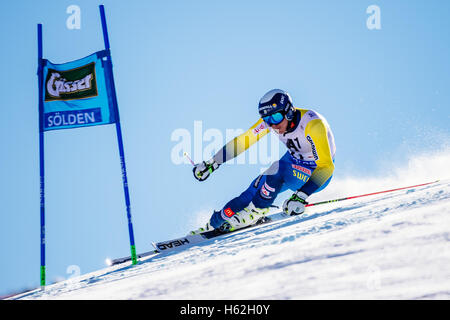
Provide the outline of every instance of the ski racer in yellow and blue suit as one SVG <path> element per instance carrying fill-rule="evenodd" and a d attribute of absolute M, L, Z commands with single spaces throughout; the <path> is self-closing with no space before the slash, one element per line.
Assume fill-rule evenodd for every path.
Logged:
<path fill-rule="evenodd" d="M 246 150 L 264 136 L 271 131 L 278 136 L 288 149 L 281 159 L 275 162 L 261 175 L 255 178 L 247 189 L 237 197 L 231 200 L 219 211 L 215 211 L 206 227 L 206 229 L 216 229 L 222 232 L 233 231 L 256 223 L 263 218 L 279 193 L 289 189 L 295 192 L 283 204 L 283 211 L 289 215 L 297 215 L 304 212 L 307 198 L 312 194 L 324 189 L 329 183 L 334 171 L 335 144 L 334 137 L 329 125 L 324 117 L 315 111 L 306 109 L 295 108 L 288 93 L 279 89 L 274 89 L 264 94 L 259 103 L 259 113 L 261 117 L 249 130 L 230 141 L 210 160 L 196 164 L 193 170 L 195 179 L 203 181 L 224 162 L 234 158 Z M 202 232 L 205 228 L 201 228 L 193 233 Z"/>

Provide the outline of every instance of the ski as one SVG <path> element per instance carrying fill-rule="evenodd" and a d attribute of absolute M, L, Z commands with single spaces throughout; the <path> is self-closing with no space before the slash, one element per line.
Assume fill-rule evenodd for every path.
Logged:
<path fill-rule="evenodd" d="M 181 247 L 187 247 L 192 245 L 197 244 L 206 240 L 214 237 L 220 234 L 213 230 L 211 231 L 207 231 L 201 234 L 187 235 L 183 237 L 178 238 L 160 242 L 156 243 L 152 243 L 156 251 L 161 252 L 168 252 L 177 249 Z"/>
<path fill-rule="evenodd" d="M 216 230 L 212 230 L 197 234 L 189 235 L 169 240 L 159 242 L 155 243 L 152 243 L 154 249 L 137 255 L 137 259 L 143 258 L 165 252 L 168 252 L 183 248 L 187 248 L 217 237 L 236 233 L 241 231 L 250 229 L 260 225 L 275 221 L 281 220 L 288 217 L 283 212 L 279 212 L 267 216 L 261 221 L 255 224 L 230 232 L 222 233 Z M 107 260 L 107 265 L 112 266 L 128 262 L 132 260 L 131 255 L 126 257 L 113 259 L 114 260 Z"/>
<path fill-rule="evenodd" d="M 132 256 L 128 256 L 126 257 L 119 258 L 113 259 L 106 259 L 106 263 L 108 266 L 112 266 L 124 263 L 130 261 L 132 261 Z M 153 255 L 158 254 L 159 252 L 155 250 L 152 250 L 139 254 L 136 255 L 137 259 L 144 258 Z"/>
<path fill-rule="evenodd" d="M 156 243 L 152 243 L 156 251 L 161 252 L 168 252 L 176 250 L 181 248 L 185 248 L 193 246 L 210 239 L 231 234 L 234 234 L 241 231 L 251 229 L 261 225 L 269 223 L 275 221 L 281 220 L 290 217 L 281 212 L 279 212 L 264 217 L 263 219 L 252 225 L 229 232 L 222 233 L 217 230 L 212 230 L 197 234 L 191 235 L 187 235 L 183 237 L 178 238 L 160 242 Z"/>

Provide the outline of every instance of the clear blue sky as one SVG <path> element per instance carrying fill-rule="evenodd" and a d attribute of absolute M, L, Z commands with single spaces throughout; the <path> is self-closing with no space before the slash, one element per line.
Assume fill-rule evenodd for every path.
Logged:
<path fill-rule="evenodd" d="M 449 135 L 450 45 L 448 39 L 450 1 L 363 1 L 205 1 L 17 1 L 1 1 L 0 7 L 1 67 L 3 71 L 0 79 L 2 124 L 0 128 L 1 163 L 0 278 L 0 295 L 39 285 L 39 196 L 37 55 L 36 24 L 43 23 L 44 57 L 57 64 L 81 58 L 104 48 L 98 6 L 105 4 L 123 134 L 137 252 L 149 250 L 151 242 L 182 235 L 192 227 L 192 219 L 196 212 L 220 207 L 228 200 L 242 191 L 259 172 L 261 163 L 223 166 L 202 184 L 193 179 L 190 164 L 175 164 L 170 154 L 177 143 L 170 138 L 176 130 L 185 129 L 205 147 L 209 143 L 205 137 L 194 136 L 194 121 L 201 121 L 203 133 L 210 129 L 222 134 L 225 139 L 227 129 L 246 129 L 258 119 L 257 102 L 264 93 L 273 88 L 281 88 L 290 92 L 296 106 L 313 108 L 327 118 L 334 132 L 337 146 L 336 177 L 381 174 L 411 155 L 441 148 Z M 70 266 L 75 265 L 84 273 L 103 268 L 105 258 L 129 255 L 129 244 L 117 144 L 114 125 L 45 132 L 46 187 L 47 275 L 49 282 L 70 276 Z M 381 30 L 368 30 L 366 8 L 374 4 L 381 8 Z M 72 30 L 66 28 L 67 8 L 77 4 L 81 10 L 81 28 Z"/>

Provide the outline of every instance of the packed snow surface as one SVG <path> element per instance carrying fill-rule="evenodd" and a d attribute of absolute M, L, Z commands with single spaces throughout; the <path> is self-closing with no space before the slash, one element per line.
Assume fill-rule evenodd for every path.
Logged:
<path fill-rule="evenodd" d="M 148 257 L 135 266 L 126 263 L 47 286 L 44 291 L 37 290 L 11 298 L 14 299 L 228 299 L 450 299 L 450 182 L 446 180 L 426 186 L 308 208 L 305 214 L 225 235 L 186 249 Z M 374 185 L 372 191 L 383 190 Z M 390 186 L 405 186 L 398 183 Z"/>

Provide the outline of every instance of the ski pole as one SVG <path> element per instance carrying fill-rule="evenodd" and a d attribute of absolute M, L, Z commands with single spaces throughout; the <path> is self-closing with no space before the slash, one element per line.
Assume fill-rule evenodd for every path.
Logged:
<path fill-rule="evenodd" d="M 189 156 L 187 152 L 183 152 L 185 153 L 183 154 L 190 162 L 194 167 L 195 165 L 195 164 Z"/>
<path fill-rule="evenodd" d="M 307 204 L 305 207 L 313 206 L 330 203 L 337 202 L 345 200 L 353 199 L 367 196 L 385 193 L 392 192 L 400 190 L 409 189 L 413 188 L 427 185 L 439 182 L 439 180 L 431 182 L 430 182 L 417 185 L 399 188 L 371 193 L 361 195 L 346 197 L 338 199 L 324 201 L 313 203 Z"/>

